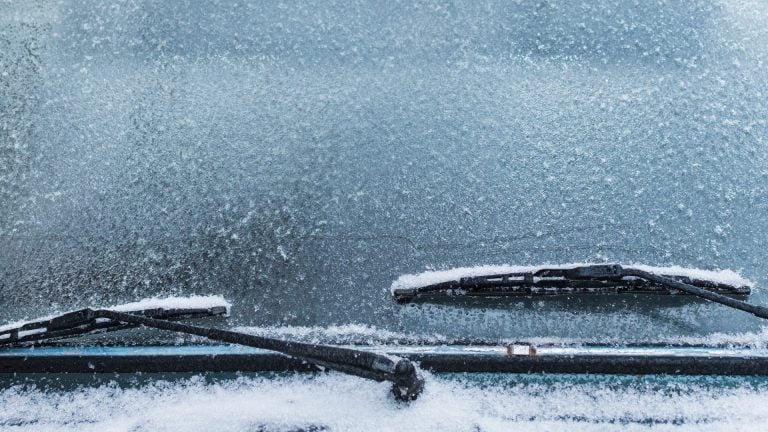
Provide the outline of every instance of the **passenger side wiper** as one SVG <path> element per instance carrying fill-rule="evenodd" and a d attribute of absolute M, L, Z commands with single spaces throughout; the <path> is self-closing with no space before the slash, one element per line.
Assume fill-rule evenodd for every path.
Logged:
<path fill-rule="evenodd" d="M 674 294 L 680 292 L 688 294 L 750 313 L 761 318 L 768 319 L 768 308 L 750 304 L 733 297 L 744 297 L 750 294 L 749 286 L 738 286 L 716 281 L 693 278 L 688 276 L 662 275 L 636 268 L 612 264 L 576 266 L 569 268 L 543 268 L 528 272 L 518 272 L 465 277 L 454 280 L 413 287 L 393 288 L 392 293 L 397 302 L 403 303 L 448 296 L 502 297 L 509 296 L 532 296 L 551 295 L 624 293 L 645 294 Z"/>
<path fill-rule="evenodd" d="M 377 381 L 388 381 L 393 383 L 392 391 L 396 399 L 405 401 L 415 399 L 423 388 L 424 382 L 413 363 L 407 359 L 354 349 L 323 345 L 287 341 L 214 328 L 195 326 L 172 321 L 176 319 L 221 315 L 226 314 L 226 307 L 191 309 L 149 309 L 126 312 L 104 309 L 93 309 L 87 308 L 46 319 L 0 330 L 0 346 L 25 345 L 101 331 L 118 330 L 141 326 L 205 337 L 212 340 L 275 351 L 322 367 Z"/>

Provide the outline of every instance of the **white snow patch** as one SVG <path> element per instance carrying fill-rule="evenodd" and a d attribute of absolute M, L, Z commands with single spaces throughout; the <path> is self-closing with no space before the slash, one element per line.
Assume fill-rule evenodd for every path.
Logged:
<path fill-rule="evenodd" d="M 232 330 L 259 336 L 286 339 L 310 343 L 364 345 L 443 345 L 460 344 L 466 341 L 467 337 L 454 337 L 438 333 L 400 332 L 360 324 L 352 324 L 339 326 L 319 327 L 288 326 L 282 327 L 237 327 Z M 768 349 L 768 326 L 764 326 L 755 331 L 727 333 L 719 332 L 694 336 L 674 336 L 660 337 L 650 340 L 627 340 L 627 338 L 596 337 L 585 339 L 579 339 L 550 336 L 546 337 L 490 338 L 482 342 L 502 346 L 516 343 L 528 343 L 538 346 L 582 346 L 586 344 L 603 344 L 607 346 L 617 346 L 633 343 L 639 344 L 646 343 L 677 345 L 686 344 L 719 347 L 739 347 L 761 349 Z"/>
<path fill-rule="evenodd" d="M 747 347 L 759 349 L 768 347 L 768 327 L 764 326 L 759 330 L 754 332 L 724 333 L 713 333 L 708 335 L 698 336 L 679 336 L 669 341 L 673 343 L 698 345 L 721 346 Z"/>
<path fill-rule="evenodd" d="M 362 324 L 345 324 L 347 325 L 330 326 L 326 327 L 314 326 L 252 327 L 236 327 L 235 331 L 266 337 L 296 340 L 315 343 L 352 344 L 362 344 L 377 345 L 395 342 L 404 343 L 448 343 L 452 340 L 440 334 L 423 334 L 399 332 Z"/>
<path fill-rule="evenodd" d="M 595 263 L 571 263 L 567 264 L 548 264 L 533 266 L 501 265 L 487 265 L 471 267 L 464 267 L 438 271 L 428 271 L 417 274 L 408 274 L 398 277 L 392 284 L 390 289 L 393 294 L 396 289 L 410 289 L 443 282 L 456 281 L 465 277 L 510 273 L 527 272 L 534 272 L 543 268 L 550 268 L 557 269 L 591 265 Z M 678 266 L 658 267 L 639 264 L 630 264 L 623 266 L 665 275 L 678 275 L 698 279 L 702 279 L 739 286 L 754 286 L 753 282 L 743 277 L 733 270 L 707 270 L 688 268 Z"/>
<path fill-rule="evenodd" d="M 579 339 L 556 337 L 536 337 L 516 339 L 502 339 L 498 341 L 499 346 L 517 342 L 529 343 L 535 346 L 559 346 L 563 347 L 574 346 L 583 346 L 587 344 L 602 344 L 606 346 L 622 346 L 628 343 L 637 344 L 649 343 L 658 344 L 666 344 L 670 346 L 681 345 L 692 345 L 714 347 L 724 347 L 743 348 L 764 349 L 768 348 L 768 326 L 763 326 L 759 330 L 748 332 L 734 332 L 730 333 L 720 332 L 693 336 L 689 335 L 661 337 L 651 340 L 633 340 L 599 337 L 587 339 Z"/>
<path fill-rule="evenodd" d="M 223 306 L 227 308 L 228 313 L 232 307 L 231 303 L 226 300 L 221 296 L 199 296 L 198 295 L 185 297 L 169 297 L 161 298 L 157 297 L 141 299 L 140 301 L 107 307 L 105 309 L 124 312 L 133 310 L 152 309 L 158 308 L 169 309 L 208 308 L 219 306 Z"/>

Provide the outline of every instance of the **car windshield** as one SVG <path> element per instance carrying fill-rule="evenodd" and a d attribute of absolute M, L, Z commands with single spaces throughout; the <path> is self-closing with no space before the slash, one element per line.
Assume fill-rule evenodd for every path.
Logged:
<path fill-rule="evenodd" d="M 400 305 L 389 290 L 402 275 L 461 267 L 609 262 L 732 271 L 755 283 L 750 302 L 766 303 L 768 243 L 768 156 L 765 150 L 768 112 L 768 11 L 762 3 L 696 1 L 679 3 L 571 2 L 334 2 L 282 3 L 72 2 L 20 2 L 0 4 L 0 321 L 6 322 L 80 308 L 175 296 L 218 295 L 234 305 L 226 326 L 319 335 L 331 341 L 354 335 L 372 339 L 428 340 L 557 338 L 587 340 L 660 341 L 745 333 L 760 337 L 760 319 L 704 301 L 617 297 L 507 300 L 497 303 Z"/>

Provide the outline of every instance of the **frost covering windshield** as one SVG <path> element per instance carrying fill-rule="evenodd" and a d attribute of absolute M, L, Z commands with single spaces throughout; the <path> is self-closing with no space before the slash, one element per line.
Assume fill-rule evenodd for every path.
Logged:
<path fill-rule="evenodd" d="M 400 306 L 391 300 L 390 285 L 403 275 L 462 267 L 607 262 L 733 271 L 755 284 L 750 302 L 766 304 L 768 224 L 768 125 L 768 10 L 764 4 L 732 1 L 647 2 L 419 2 L 413 5 L 384 2 L 228 2 L 7 2 L 0 5 L 0 275 L 1 323 L 87 306 L 105 306 L 157 297 L 218 294 L 233 304 L 229 325 L 287 334 L 322 333 L 341 340 L 349 332 L 378 337 L 518 339 L 542 337 L 638 340 L 708 337 L 717 332 L 762 335 L 758 319 L 695 300 L 518 300 L 501 304 Z"/>

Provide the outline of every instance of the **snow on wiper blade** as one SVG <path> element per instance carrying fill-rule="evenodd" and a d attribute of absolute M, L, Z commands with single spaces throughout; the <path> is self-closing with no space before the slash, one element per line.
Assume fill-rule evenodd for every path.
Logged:
<path fill-rule="evenodd" d="M 489 266 L 429 272 L 401 276 L 392 284 L 391 293 L 397 301 L 403 303 L 417 300 L 426 301 L 432 298 L 449 296 L 500 297 L 566 295 L 587 294 L 687 294 L 687 292 L 653 280 L 609 272 L 616 269 L 615 265 L 568 264 L 562 265 L 528 266 Z M 620 269 L 644 271 L 730 297 L 747 297 L 751 292 L 752 282 L 729 270 L 712 271 L 674 267 L 655 267 L 640 265 L 631 265 Z"/>
<path fill-rule="evenodd" d="M 688 275 L 669 275 L 648 271 L 648 267 L 640 266 L 626 267 L 616 264 L 590 264 L 539 268 L 533 271 L 520 271 L 511 273 L 467 276 L 457 280 L 441 282 L 414 288 L 404 288 L 393 285 L 392 292 L 398 302 L 407 302 L 419 297 L 431 294 L 500 296 L 517 295 L 591 293 L 609 292 L 607 293 L 637 292 L 636 284 L 641 284 L 640 291 L 646 293 L 656 293 L 673 294 L 677 291 L 695 296 L 739 310 L 747 312 L 764 319 L 768 319 L 768 308 L 747 303 L 731 296 L 747 296 L 751 290 L 749 285 L 732 285 L 722 280 L 704 280 L 693 278 Z M 725 291 L 730 297 L 717 291 Z"/>
<path fill-rule="evenodd" d="M 76 336 L 101 331 L 120 330 L 136 326 L 105 319 L 98 319 L 90 313 L 91 309 L 87 308 L 43 318 L 33 321 L 13 323 L 0 327 L 0 346 L 26 344 Z M 228 315 L 231 305 L 222 298 L 217 296 L 195 296 L 191 297 L 174 297 L 162 299 L 153 298 L 131 303 L 105 308 L 107 310 L 122 312 L 159 319 L 176 320 Z"/>

